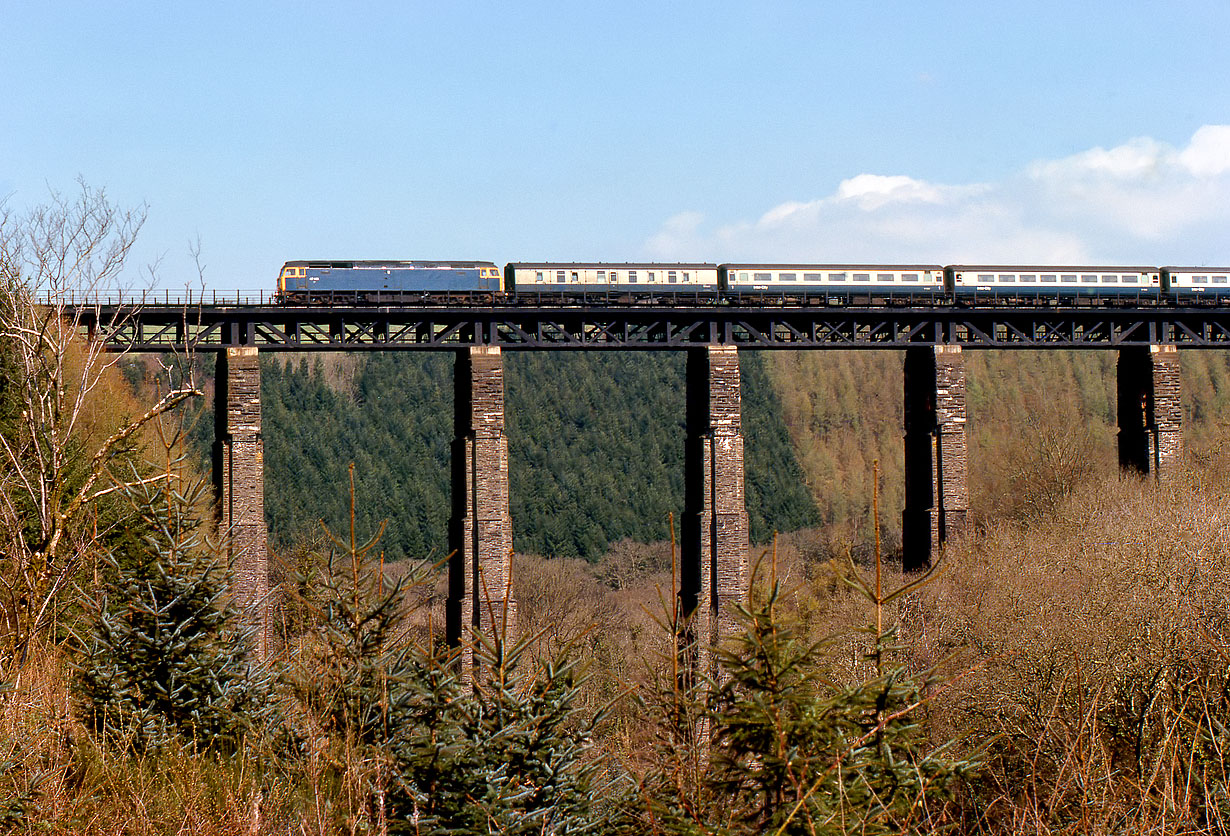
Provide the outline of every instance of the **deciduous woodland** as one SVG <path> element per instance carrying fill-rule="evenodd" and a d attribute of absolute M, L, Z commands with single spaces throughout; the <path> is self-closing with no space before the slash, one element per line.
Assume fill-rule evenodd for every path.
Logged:
<path fill-rule="evenodd" d="M 676 647 L 674 524 L 682 503 L 682 360 L 666 354 L 518 355 L 507 360 L 518 632 L 479 637 L 472 671 L 442 639 L 450 379 L 443 358 L 389 355 L 264 360 L 267 495 L 277 594 L 275 652 L 257 659 L 247 619 L 229 596 L 229 568 L 200 451 L 207 440 L 211 358 L 111 356 L 82 336 L 54 302 L 56 294 L 114 281 L 143 220 L 86 187 L 29 214 L 0 216 L 0 822 L 9 832 L 191 834 L 864 834 L 1194 834 L 1230 832 L 1230 575 L 1227 515 L 1230 367 L 1224 352 L 1183 353 L 1186 465 L 1166 484 L 1119 474 L 1115 463 L 1113 353 L 970 353 L 967 362 L 973 524 L 925 577 L 896 570 L 902 500 L 901 356 L 886 352 L 749 354 L 742 361 L 753 588 L 737 606 L 741 627 L 706 666 Z"/>

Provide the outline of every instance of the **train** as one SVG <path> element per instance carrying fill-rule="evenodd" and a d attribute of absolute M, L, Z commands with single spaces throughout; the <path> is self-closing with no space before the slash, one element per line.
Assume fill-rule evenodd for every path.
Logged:
<path fill-rule="evenodd" d="M 359 260 L 355 261 L 287 261 L 279 274 L 276 301 L 286 305 L 459 305 L 575 304 L 750 305 L 789 304 L 1073 304 L 1137 305 L 1156 304 L 1230 304 L 1230 268 L 1118 266 L 863 264 L 635 263 L 516 262 L 500 267 L 492 261 L 417 261 Z"/>

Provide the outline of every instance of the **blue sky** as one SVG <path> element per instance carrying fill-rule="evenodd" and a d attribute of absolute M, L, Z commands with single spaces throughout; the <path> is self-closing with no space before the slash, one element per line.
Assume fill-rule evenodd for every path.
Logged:
<path fill-rule="evenodd" d="M 470 258 L 520 260 L 1106 261 L 1120 263 L 1230 263 L 1230 3 L 921 2 L 917 3 L 398 3 L 0 2 L 0 193 L 16 211 L 47 200 L 49 189 L 71 191 L 78 176 L 124 206 L 147 203 L 149 216 L 132 263 L 160 262 L 161 285 L 197 283 L 188 246 L 199 237 L 210 288 L 270 286 L 282 261 L 303 258 Z"/>

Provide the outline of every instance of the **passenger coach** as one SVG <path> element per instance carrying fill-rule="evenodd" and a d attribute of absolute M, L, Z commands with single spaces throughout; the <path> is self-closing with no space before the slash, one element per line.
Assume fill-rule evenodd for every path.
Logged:
<path fill-rule="evenodd" d="M 944 268 L 939 265 L 767 264 L 723 264 L 720 268 L 720 279 L 723 297 L 735 301 L 764 302 L 775 298 L 784 302 L 824 299 L 837 302 L 916 301 L 941 301 L 944 297 Z"/>
<path fill-rule="evenodd" d="M 955 265 L 945 268 L 949 287 L 956 300 L 968 302 L 993 302 L 1018 300 L 1036 302 L 1050 297 L 1056 300 L 1086 297 L 1124 303 L 1157 302 L 1161 294 L 1160 272 L 1156 267 L 1090 266 Z"/>
<path fill-rule="evenodd" d="M 718 295 L 718 265 L 706 263 L 509 263 L 505 269 L 505 289 L 523 299 L 559 299 L 580 301 L 704 303 L 716 302 Z"/>
<path fill-rule="evenodd" d="M 1163 279 L 1163 286 L 1168 294 L 1175 299 L 1192 302 L 1222 300 L 1226 297 L 1230 297 L 1230 268 L 1186 267 L 1164 267 L 1161 271 Z"/>

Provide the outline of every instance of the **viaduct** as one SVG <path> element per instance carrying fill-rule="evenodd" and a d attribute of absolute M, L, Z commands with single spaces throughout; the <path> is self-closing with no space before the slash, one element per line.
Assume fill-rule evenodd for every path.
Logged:
<path fill-rule="evenodd" d="M 685 482 L 679 599 L 692 638 L 709 645 L 730 628 L 723 603 L 745 594 L 748 582 L 748 520 L 745 505 L 739 349 L 893 349 L 905 351 L 903 390 L 905 473 L 903 556 L 905 570 L 925 570 L 938 550 L 964 527 L 969 507 L 964 352 L 984 348 L 1096 348 L 1117 350 L 1118 446 L 1121 467 L 1162 478 L 1179 463 L 1182 447 L 1179 348 L 1230 347 L 1230 314 L 1214 309 L 912 309 L 570 308 L 566 307 L 320 309 L 284 308 L 258 304 L 83 305 L 75 311 L 86 328 L 115 351 L 217 351 L 214 468 L 222 528 L 229 530 L 239 596 L 258 626 L 263 652 L 270 640 L 259 360 L 262 351 L 446 350 L 455 354 L 447 619 L 449 640 L 460 644 L 472 630 L 490 630 L 492 617 L 515 624 L 516 601 L 511 598 L 512 525 L 509 512 L 508 445 L 504 432 L 504 352 L 516 350 L 681 350 L 687 352 Z"/>

